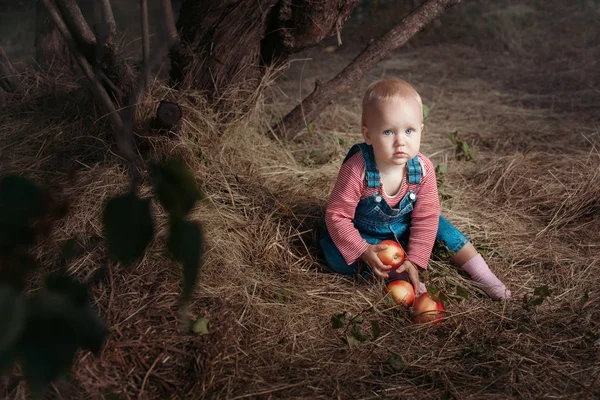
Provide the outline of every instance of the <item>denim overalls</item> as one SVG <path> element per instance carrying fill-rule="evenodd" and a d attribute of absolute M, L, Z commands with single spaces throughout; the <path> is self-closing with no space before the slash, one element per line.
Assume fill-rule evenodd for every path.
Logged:
<path fill-rule="evenodd" d="M 358 203 L 353 221 L 355 227 L 368 244 L 376 244 L 385 239 L 395 240 L 396 236 L 406 250 L 410 230 L 411 214 L 419 193 L 422 172 L 418 156 L 407 162 L 409 190 L 396 208 L 392 208 L 385 200 L 381 194 L 380 176 L 375 163 L 375 159 L 372 146 L 365 143 L 361 143 L 353 146 L 345 157 L 344 162 L 357 152 L 361 150 L 365 163 L 365 180 L 369 188 L 378 188 L 378 192 L 374 194 L 361 199 Z M 345 275 L 353 275 L 360 273 L 364 276 L 369 275 L 370 271 L 360 271 L 358 262 L 348 265 L 337 248 L 323 223 L 319 238 L 319 243 L 328 266 L 336 272 Z M 452 253 L 457 253 L 469 241 L 462 233 L 446 219 L 440 216 L 436 242 L 442 242 Z M 398 279 L 393 273 L 389 273 L 391 280 Z"/>

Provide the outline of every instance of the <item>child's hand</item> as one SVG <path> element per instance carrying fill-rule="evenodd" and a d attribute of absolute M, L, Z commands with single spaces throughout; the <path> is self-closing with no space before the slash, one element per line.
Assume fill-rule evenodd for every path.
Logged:
<path fill-rule="evenodd" d="M 416 293 L 418 293 L 420 284 L 418 268 L 414 264 L 408 260 L 405 260 L 401 266 L 396 269 L 396 273 L 401 273 L 407 271 L 410 280 L 414 287 Z"/>
<path fill-rule="evenodd" d="M 375 274 L 383 278 L 388 278 L 387 272 L 393 268 L 389 265 L 384 265 L 381 261 L 377 255 L 377 253 L 387 248 L 389 246 L 386 244 L 379 244 L 375 245 L 370 245 L 363 253 L 360 258 L 372 269 Z"/>

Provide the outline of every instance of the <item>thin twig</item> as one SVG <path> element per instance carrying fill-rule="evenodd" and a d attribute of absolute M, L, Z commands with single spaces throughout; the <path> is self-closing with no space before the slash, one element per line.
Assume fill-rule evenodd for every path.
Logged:
<path fill-rule="evenodd" d="M 102 21 L 108 25 L 110 34 L 108 40 L 110 42 L 113 40 L 116 33 L 116 25 L 111 5 L 110 0 L 96 0 L 99 7 Z"/>
<path fill-rule="evenodd" d="M 173 45 L 177 41 L 178 35 L 175 23 L 171 1 L 172 0 L 162 0 L 163 14 L 165 18 L 165 26 L 171 42 Z"/>
<path fill-rule="evenodd" d="M 9 59 L 4 50 L 2 46 L 0 46 L 0 89 L 1 89 L 7 92 L 13 92 L 18 88 L 18 83 L 16 78 L 18 74 Z"/>
<path fill-rule="evenodd" d="M 144 82 L 144 86 L 148 85 L 150 81 L 150 70 L 151 69 L 147 68 L 149 60 L 149 54 L 150 50 L 149 45 L 149 38 L 148 15 L 148 9 L 147 0 L 141 0 L 140 6 L 141 14 L 142 45 L 143 61 L 144 67 L 142 71 Z"/>
<path fill-rule="evenodd" d="M 54 23 L 61 34 L 89 82 L 92 91 L 100 103 L 104 108 L 110 120 L 117 137 L 117 146 L 122 156 L 131 163 L 134 158 L 133 148 L 124 140 L 124 124 L 119 114 L 115 108 L 106 91 L 95 75 L 89 63 L 79 50 L 78 46 L 63 20 L 58 10 L 51 0 L 42 0 L 42 1 Z"/>

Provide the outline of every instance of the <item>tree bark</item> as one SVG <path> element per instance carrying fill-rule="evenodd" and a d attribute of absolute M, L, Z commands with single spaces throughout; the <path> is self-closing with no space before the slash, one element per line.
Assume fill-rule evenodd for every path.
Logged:
<path fill-rule="evenodd" d="M 0 90 L 7 92 L 13 92 L 19 87 L 18 78 L 18 74 L 9 59 L 4 50 L 2 46 L 0 46 Z"/>
<path fill-rule="evenodd" d="M 392 52 L 403 45 L 413 36 L 431 21 L 439 16 L 448 8 L 461 2 L 461 0 L 427 0 L 398 24 L 378 39 L 372 42 L 342 71 L 332 79 L 324 84 L 317 84 L 314 91 L 308 96 L 285 117 L 280 125 L 273 127 L 276 135 L 291 139 L 303 128 L 313 121 L 325 107 L 333 102 L 335 96 L 349 89 L 380 61 Z"/>
<path fill-rule="evenodd" d="M 61 35 L 56 28 L 41 0 L 36 1 L 35 43 L 35 56 L 38 66 L 45 70 L 49 68 L 61 68 L 59 69 L 69 68 L 71 64 L 70 59 L 70 54 L 68 48 Z"/>
<path fill-rule="evenodd" d="M 267 35 L 263 41 L 261 55 L 267 63 L 275 59 L 285 59 L 290 55 L 314 46 L 323 40 L 339 32 L 343 23 L 358 3 L 358 0 L 295 0 L 291 1 L 279 1 L 275 11 L 271 15 L 267 29 Z"/>
<path fill-rule="evenodd" d="M 212 102 L 218 102 L 232 89 L 239 89 L 238 94 L 251 94 L 259 86 L 265 66 L 284 61 L 291 54 L 312 46 L 338 31 L 358 0 L 196 0 L 184 0 L 177 26 L 181 36 L 180 44 L 172 50 L 171 80 L 180 87 L 204 90 Z"/>
<path fill-rule="evenodd" d="M 230 87 L 241 86 L 249 90 L 257 86 L 261 76 L 260 69 L 260 42 L 264 35 L 268 14 L 278 0 L 211 0 L 207 1 L 185 0 L 182 5 L 177 25 L 181 38 L 179 45 L 173 48 L 171 59 L 172 63 L 171 78 L 179 87 L 205 90 L 211 100 L 218 100 Z"/>
<path fill-rule="evenodd" d="M 83 53 L 88 60 L 93 60 L 95 56 L 96 38 L 82 14 L 76 0 L 54 0 L 59 9 L 65 23 L 78 45 L 79 51 Z"/>

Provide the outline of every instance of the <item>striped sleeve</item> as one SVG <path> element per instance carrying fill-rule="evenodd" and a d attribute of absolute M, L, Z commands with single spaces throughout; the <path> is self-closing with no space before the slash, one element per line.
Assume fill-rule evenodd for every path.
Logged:
<path fill-rule="evenodd" d="M 407 258 L 412 262 L 422 268 L 426 268 L 429 261 L 437 233 L 439 221 L 440 207 L 436 180 L 435 169 L 431 161 L 423 155 L 419 154 L 420 159 L 425 167 L 426 174 L 422 177 L 422 181 L 418 191 L 418 197 L 411 215 L 411 223 L 409 240 L 407 252 Z"/>
<path fill-rule="evenodd" d="M 354 227 L 353 220 L 356 208 L 360 200 L 364 184 L 363 176 L 365 167 L 364 160 L 361 152 L 357 152 L 346 161 L 341 167 L 337 179 L 330 196 L 326 211 L 325 220 L 327 228 L 334 243 L 344 258 L 348 265 L 354 263 L 362 254 L 367 249 L 369 245 L 360 235 L 359 231 Z"/>

